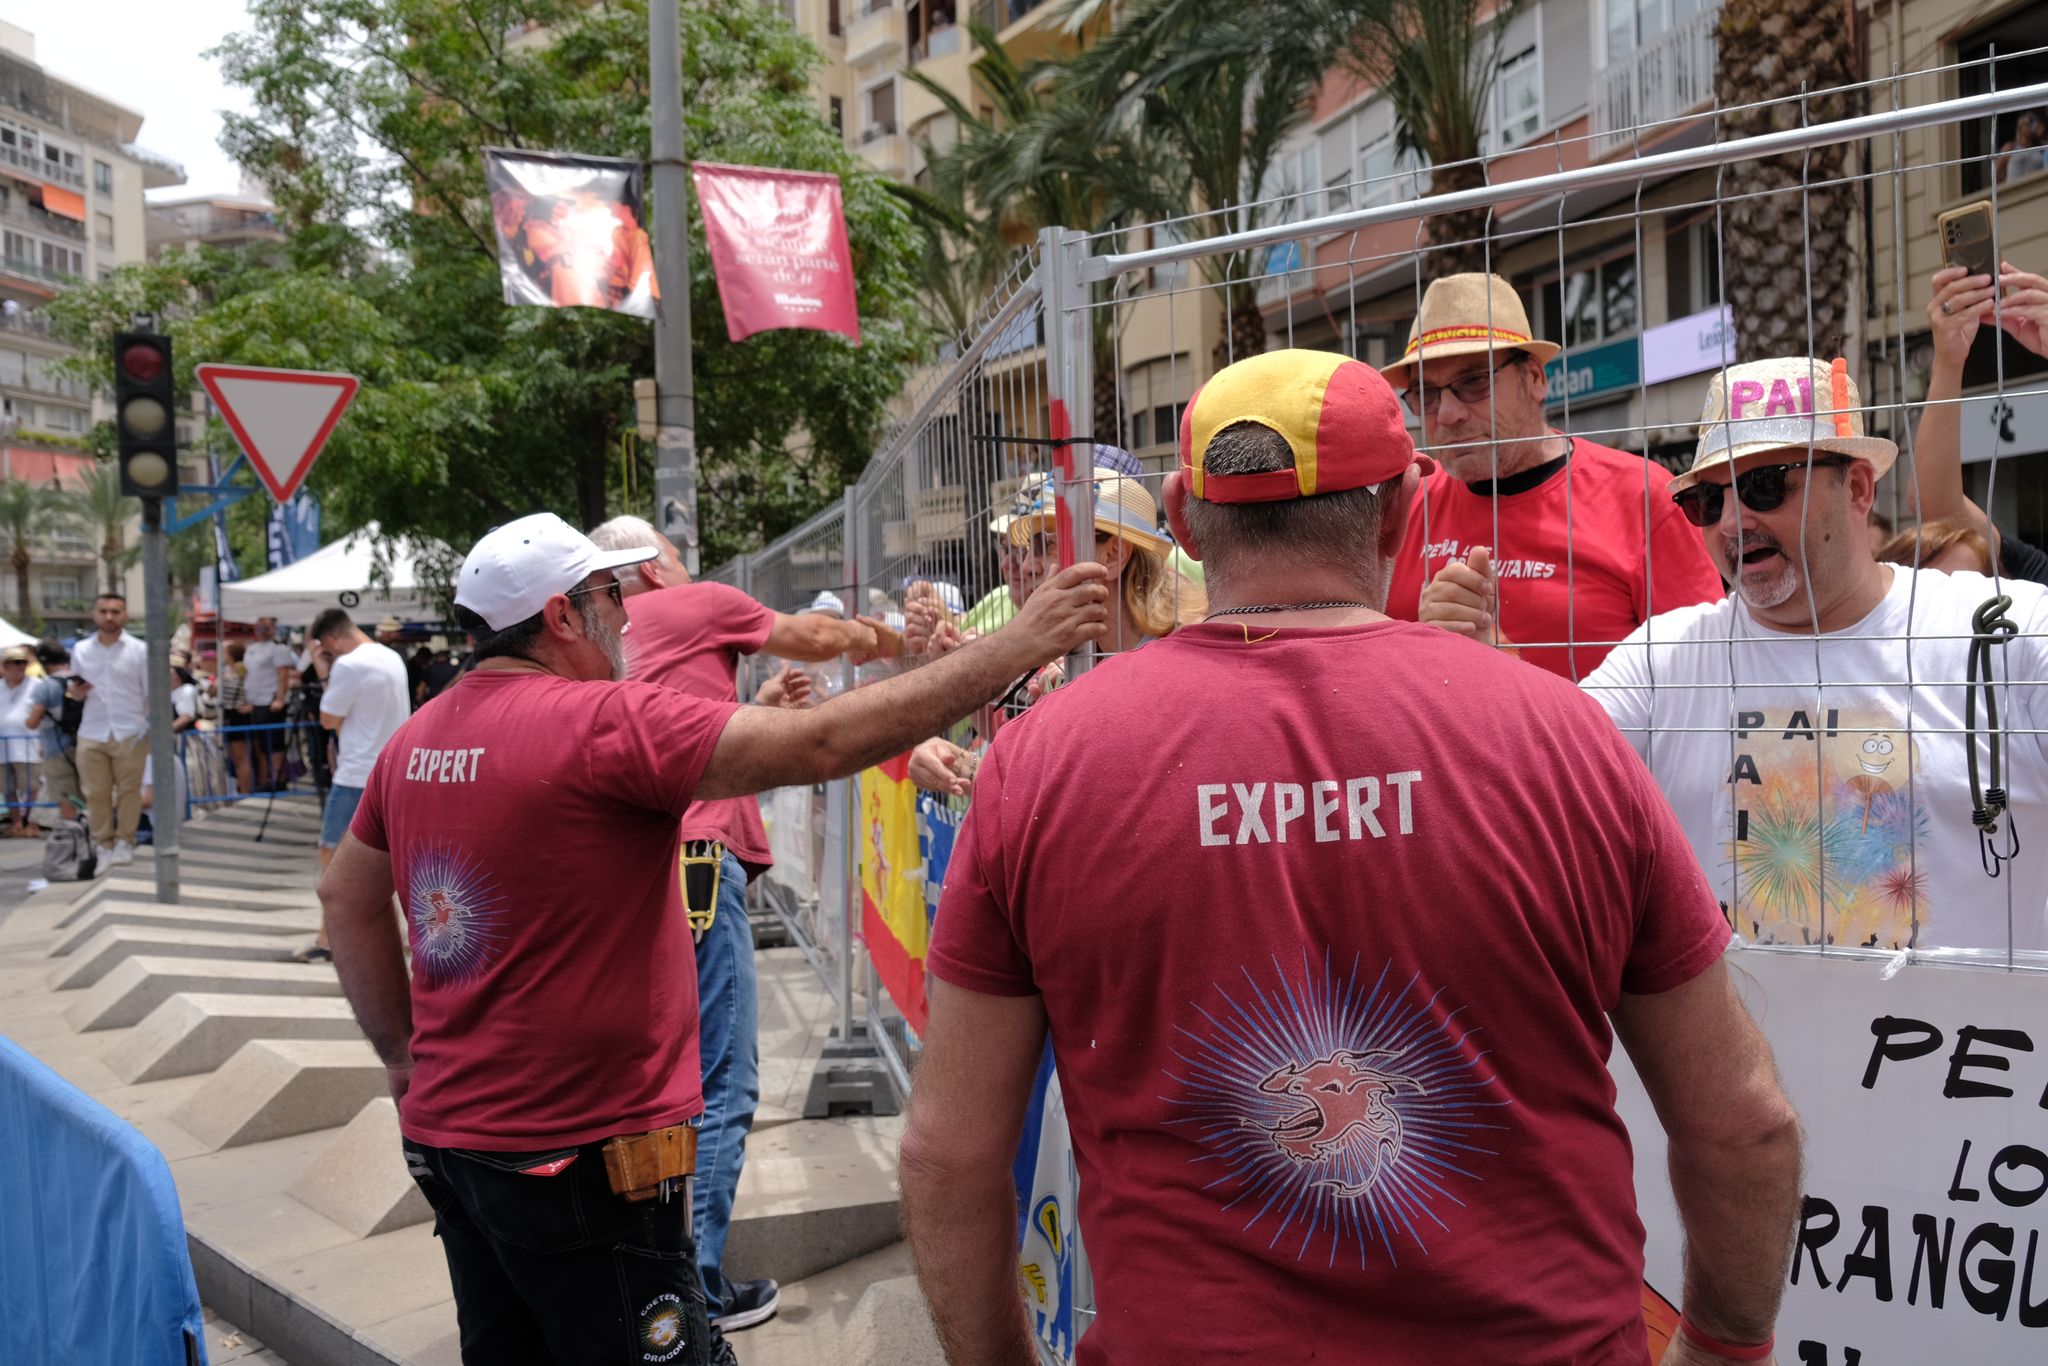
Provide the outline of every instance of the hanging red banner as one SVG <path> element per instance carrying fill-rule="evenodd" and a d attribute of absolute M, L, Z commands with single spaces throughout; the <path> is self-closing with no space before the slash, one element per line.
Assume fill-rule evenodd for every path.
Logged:
<path fill-rule="evenodd" d="M 850 249 L 845 225 L 840 181 L 836 175 L 695 162 L 692 169 L 729 336 L 736 343 L 761 330 L 803 328 L 842 333 L 858 345 L 860 336 Z"/>

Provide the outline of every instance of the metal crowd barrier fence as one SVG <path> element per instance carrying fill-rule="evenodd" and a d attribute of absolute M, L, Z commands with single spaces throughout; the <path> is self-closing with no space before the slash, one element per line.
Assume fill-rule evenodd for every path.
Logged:
<path fill-rule="evenodd" d="M 1740 308 L 1776 310 L 1780 348 L 1845 361 L 1858 417 L 1902 452 L 1876 493 L 1903 531 L 1918 532 L 1940 460 L 1960 465 L 1966 491 L 1996 521 L 2048 524 L 2048 363 L 2024 337 L 1971 359 L 1966 394 L 1927 401 L 1929 341 L 1913 322 L 1944 247 L 1905 207 L 1991 200 L 1992 256 L 2048 275 L 2048 196 L 2008 184 L 1986 136 L 2013 112 L 2048 107 L 2048 84 L 1989 93 L 1948 99 L 1956 69 L 1887 78 L 1839 92 L 1851 115 L 1821 123 L 1796 99 L 1768 133 L 1736 138 L 1728 126 L 1767 126 L 1755 108 L 1706 114 L 1482 159 L 1478 188 L 1417 198 L 1422 171 L 1308 186 L 1143 233 L 1048 229 L 973 327 L 927 375 L 843 504 L 720 573 L 780 610 L 797 611 L 829 579 L 848 611 L 901 612 L 913 595 L 936 595 L 961 629 L 995 629 L 1042 575 L 1084 554 L 1106 494 L 1126 516 L 1144 501 L 1089 476 L 1108 461 L 1157 502 L 1186 404 L 1209 375 L 1240 356 L 1281 344 L 1339 351 L 1380 367 L 1399 360 L 1430 279 L 1469 268 L 1505 275 L 1528 303 L 1534 337 L 1558 343 L 1545 408 L 1550 430 L 1643 458 L 1625 494 L 1649 525 L 1672 474 L 1689 466 L 1708 382 L 1749 360 L 1741 338 L 1772 331 Z M 1982 628 L 1968 621 L 1861 637 L 1874 652 L 1846 672 L 1822 673 L 1822 637 L 1801 632 L 1812 676 L 1778 684 L 1738 673 L 1737 656 L 1759 637 L 1733 626 L 1704 641 L 1721 667 L 1648 673 L 1649 720 L 1630 724 L 1654 770 L 1692 734 L 1726 738 L 1707 780 L 1719 794 L 1694 846 L 1719 845 L 1741 951 L 1783 995 L 1765 1019 L 1815 1134 L 1817 1187 L 1839 1178 L 1894 1201 L 1943 1199 L 1907 1169 L 1948 1172 L 1959 1135 L 1904 1108 L 1888 1158 L 1837 1160 L 1857 1145 L 1855 1096 L 1811 1065 L 1821 1056 L 1862 1056 L 1884 1017 L 1925 1010 L 1931 1037 L 1967 1028 L 1973 995 L 1991 1018 L 2038 1020 L 2048 975 L 2048 885 L 2023 852 L 2048 833 L 2025 827 L 2015 849 L 1985 847 L 1981 884 L 1952 871 L 1978 854 L 1976 833 L 1953 819 L 1962 746 L 2004 745 L 2013 804 L 2003 829 L 2048 811 L 2048 661 L 2041 631 L 2023 626 L 1992 651 L 1993 733 L 1958 718 L 1964 669 L 1952 645 Z M 921 980 L 877 966 L 921 959 L 957 813 L 947 804 L 913 797 L 918 856 L 903 859 L 882 805 L 902 800 L 900 776 L 871 769 L 845 803 L 851 847 L 839 913 L 842 982 L 863 946 L 868 1030 L 899 1086 L 909 1088 L 921 1021 Z M 1166 583 L 1100 652 L 1139 647 L 1156 629 L 1201 617 L 1200 571 L 1168 551 Z M 1034 1308 L 1044 1352 L 1064 1360 L 1091 1310 L 1085 1275 L 1068 1304 Z M 1818 1340 L 1854 1341 L 1856 1320 L 1794 1289 L 1786 1312 Z M 1572 605 L 1592 584 L 1568 475 L 1561 577 Z M 1916 450 L 1918 419 L 1950 405 L 1972 420 L 1962 451 Z M 1674 1275 L 1676 1223 L 1644 1176 L 1653 1268 Z M 1954 1344 L 1962 1361 L 2012 1359 L 1995 1321 L 1973 1321 Z M 1412 413 L 1417 444 L 1441 456 L 1493 445 L 1501 415 L 1482 399 L 1487 436 L 1437 441 Z M 1569 616 L 1560 637 L 1517 642 L 1605 654 L 1617 641 Z M 792 545 L 833 545 L 833 572 L 797 588 Z M 1938 585 L 1917 548 L 1908 552 L 1906 620 Z M 1652 554 L 1641 565 L 1645 617 L 1676 603 Z M 1985 903 L 2003 927 L 1960 947 L 1942 938 Z M 987 737 L 1033 688 L 956 731 L 962 744 Z M 1646 1153 L 1662 1142 L 1624 1077 L 1624 1107 Z M 1481 476 L 1496 549 L 1516 515 Z M 1901 1329 L 1916 1344 L 1946 1343 L 1938 1314 Z M 1780 740 L 1811 739 L 1811 753 L 1759 755 Z M 1707 697 L 1706 720 L 1656 710 Z M 1984 1143 L 2020 1129 L 2008 1114 L 1988 1120 Z M 1853 811 L 1821 793 L 1859 793 Z M 912 661 L 859 670 L 858 683 Z"/>
<path fill-rule="evenodd" d="M 223 806 L 247 800 L 324 798 L 327 733 L 316 722 L 292 721 L 193 728 L 178 732 L 177 754 L 184 791 L 183 808 L 187 820 L 202 806 Z M 265 767 L 259 770 L 259 754 L 264 754 Z M 248 773 L 248 787 L 244 788 L 243 769 Z"/>
<path fill-rule="evenodd" d="M 39 732 L 0 732 L 0 805 L 6 812 L 53 809 L 58 805 L 55 801 L 41 799 L 42 744 Z"/>

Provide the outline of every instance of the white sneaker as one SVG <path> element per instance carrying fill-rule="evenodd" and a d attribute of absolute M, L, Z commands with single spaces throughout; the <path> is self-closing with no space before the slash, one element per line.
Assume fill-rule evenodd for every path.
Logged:
<path fill-rule="evenodd" d="M 109 866 L 127 864 L 133 861 L 135 854 L 134 845 L 124 841 L 117 841 L 107 853 L 104 862 Z"/>

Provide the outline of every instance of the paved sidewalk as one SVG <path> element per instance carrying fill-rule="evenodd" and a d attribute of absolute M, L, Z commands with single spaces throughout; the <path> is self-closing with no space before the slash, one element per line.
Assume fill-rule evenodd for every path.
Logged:
<path fill-rule="evenodd" d="M 251 1335 L 222 1319 L 211 1307 L 203 1307 L 206 1359 L 213 1366 L 222 1366 L 226 1363 L 238 1363 L 242 1366 L 289 1366 L 285 1359 L 266 1347 Z"/>

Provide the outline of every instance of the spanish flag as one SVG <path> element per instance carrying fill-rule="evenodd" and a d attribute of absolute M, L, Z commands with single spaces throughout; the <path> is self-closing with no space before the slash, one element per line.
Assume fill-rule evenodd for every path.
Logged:
<path fill-rule="evenodd" d="M 907 777 L 908 755 L 902 755 L 861 773 L 860 875 L 862 890 L 862 931 L 878 977 L 913 1029 L 922 1032 L 928 1016 L 924 981 L 929 929 L 916 807 L 917 791 Z"/>

